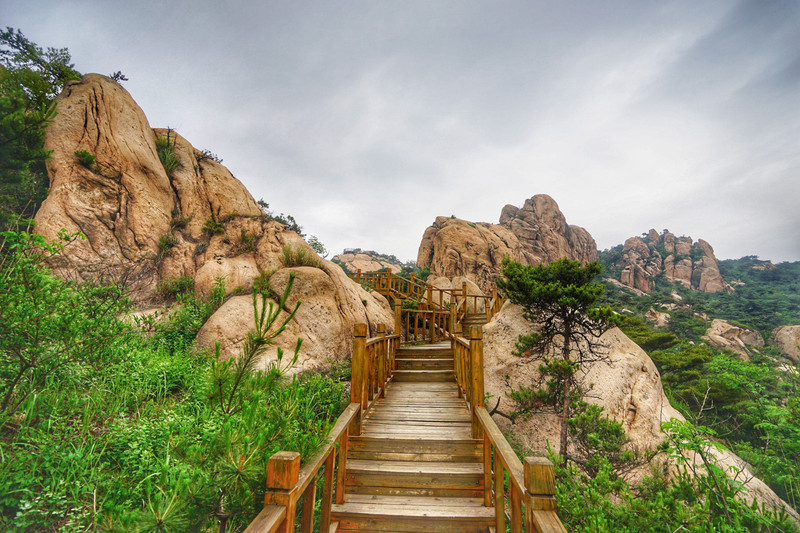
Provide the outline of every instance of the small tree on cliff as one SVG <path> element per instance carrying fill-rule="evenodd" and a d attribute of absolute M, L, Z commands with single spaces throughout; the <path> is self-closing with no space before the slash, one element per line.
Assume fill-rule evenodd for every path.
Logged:
<path fill-rule="evenodd" d="M 602 284 L 592 282 L 602 269 L 595 261 L 582 266 L 580 262 L 562 258 L 548 265 L 524 266 L 505 257 L 502 263 L 503 279 L 497 279 L 497 285 L 510 301 L 523 307 L 525 318 L 538 324 L 537 331 L 519 336 L 515 349 L 517 355 L 529 357 L 542 362 L 539 369 L 546 381 L 544 389 L 532 393 L 537 402 L 551 405 L 560 416 L 560 456 L 566 458 L 568 429 L 567 420 L 570 416 L 571 404 L 576 403 L 578 388 L 577 373 L 587 364 L 607 359 L 607 355 L 598 341 L 599 336 L 614 322 L 613 310 L 595 305 L 604 289 Z"/>

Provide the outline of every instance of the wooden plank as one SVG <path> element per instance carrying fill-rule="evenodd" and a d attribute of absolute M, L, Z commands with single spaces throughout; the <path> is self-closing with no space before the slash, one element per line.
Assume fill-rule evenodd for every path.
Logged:
<path fill-rule="evenodd" d="M 249 524 L 244 533 L 274 533 L 283 521 L 286 515 L 286 508 L 282 506 L 272 505 L 265 505 L 254 520 Z"/>

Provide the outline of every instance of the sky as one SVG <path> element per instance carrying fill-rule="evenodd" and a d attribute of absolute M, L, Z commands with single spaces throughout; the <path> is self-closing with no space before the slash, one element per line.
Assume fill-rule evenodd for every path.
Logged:
<path fill-rule="evenodd" d="M 290 214 L 334 254 L 355 246 L 414 260 L 425 229 L 440 215 L 496 224 L 504 204 L 519 205 L 540 192 L 555 198 L 569 223 L 587 228 L 602 251 L 653 228 L 708 241 L 720 259 L 754 255 L 775 261 L 800 261 L 800 3 L 795 0 L 447 1 L 306 1 L 112 0 L 76 1 L 0 0 L 0 24 L 17 28 L 42 47 L 67 47 L 79 72 L 125 73 L 124 85 L 144 111 L 152 127 L 173 127 L 196 147 L 216 153 L 256 199 L 263 198 L 274 212 Z"/>

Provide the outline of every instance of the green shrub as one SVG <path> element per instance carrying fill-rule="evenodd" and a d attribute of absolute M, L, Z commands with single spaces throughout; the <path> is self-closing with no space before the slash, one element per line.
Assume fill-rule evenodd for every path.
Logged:
<path fill-rule="evenodd" d="M 159 159 L 168 176 L 172 177 L 174 171 L 181 167 L 181 164 L 174 150 L 174 140 L 170 139 L 170 133 L 169 131 L 166 137 L 158 137 L 156 140 L 156 147 Z"/>
<path fill-rule="evenodd" d="M 214 235 L 221 234 L 225 233 L 225 227 L 222 223 L 217 221 L 216 217 L 212 211 L 210 218 L 206 220 L 203 226 L 202 231 L 209 237 Z"/>
<path fill-rule="evenodd" d="M 247 232 L 246 230 L 242 229 L 239 240 L 235 245 L 233 249 L 234 254 L 238 255 L 243 253 L 254 252 L 256 249 L 256 236 Z"/>
<path fill-rule="evenodd" d="M 160 260 L 167 255 L 170 249 L 177 245 L 178 241 L 176 237 L 170 233 L 162 234 L 159 239 L 158 246 L 158 256 Z"/>
<path fill-rule="evenodd" d="M 172 216 L 170 224 L 171 229 L 182 229 L 186 227 L 193 217 L 191 216 L 182 216 L 180 208 L 175 207 L 171 214 Z"/>
<path fill-rule="evenodd" d="M 260 272 L 259 275 L 254 278 L 253 285 L 253 292 L 270 292 L 270 280 L 271 276 L 275 273 L 275 270 L 271 269 Z"/>
<path fill-rule="evenodd" d="M 317 268 L 322 268 L 322 264 L 319 258 L 313 253 L 302 247 L 295 248 L 289 245 L 285 245 L 282 249 L 281 261 L 284 267 L 309 266 Z"/>
<path fill-rule="evenodd" d="M 73 153 L 77 158 L 80 164 L 87 168 L 91 170 L 95 167 L 96 157 L 92 154 L 85 150 L 77 150 Z"/>
<path fill-rule="evenodd" d="M 170 278 L 159 281 L 154 292 L 159 296 L 168 300 L 176 298 L 179 294 L 188 294 L 193 292 L 194 284 L 193 276 L 182 276 L 178 278 Z"/>

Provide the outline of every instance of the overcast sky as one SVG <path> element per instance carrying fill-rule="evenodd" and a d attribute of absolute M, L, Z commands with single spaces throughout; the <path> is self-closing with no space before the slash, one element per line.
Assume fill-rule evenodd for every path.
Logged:
<path fill-rule="evenodd" d="M 0 0 L 0 25 L 18 28 L 39 45 L 69 48 L 78 71 L 107 74 L 120 69 L 129 79 L 124 85 L 155 127 L 173 127 L 196 147 L 216 153 L 257 199 L 264 198 L 275 212 L 290 213 L 335 254 L 345 247 L 362 247 L 414 260 L 423 232 L 440 215 L 496 223 L 504 204 L 520 205 L 536 193 L 550 194 L 571 223 L 587 228 L 602 250 L 655 227 L 709 241 L 720 259 L 754 254 L 773 261 L 800 260 L 800 4 L 797 0 L 709 1 L 360 1 L 74 1 Z"/>

